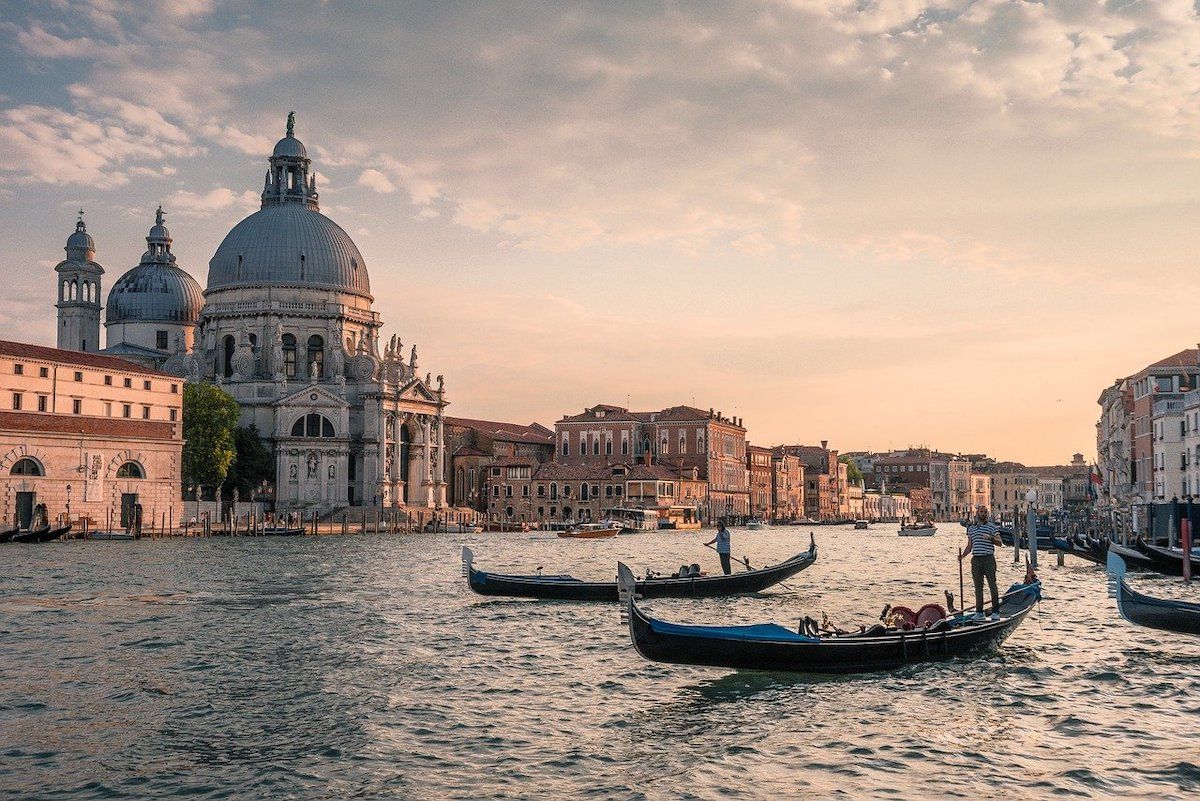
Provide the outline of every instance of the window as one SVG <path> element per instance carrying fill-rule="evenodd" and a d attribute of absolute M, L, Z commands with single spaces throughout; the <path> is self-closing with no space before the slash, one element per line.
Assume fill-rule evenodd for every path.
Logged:
<path fill-rule="evenodd" d="M 151 414 L 151 406 L 142 405 L 142 419 L 150 420 Z"/>
<path fill-rule="evenodd" d="M 500 489 L 499 485 L 493 485 L 492 490 L 493 497 L 499 497 L 500 493 Z"/>
<path fill-rule="evenodd" d="M 44 378 L 48 377 L 49 372 L 47 367 L 39 367 L 39 377 Z"/>
<path fill-rule="evenodd" d="M 306 366 L 309 376 L 313 371 L 314 364 L 315 366 L 316 377 L 323 378 L 324 346 L 324 341 L 322 337 L 315 334 L 309 337 L 307 344 L 307 359 Z"/>
<path fill-rule="evenodd" d="M 45 476 L 44 471 L 40 463 L 33 459 L 28 457 L 24 457 L 16 461 L 10 472 L 12 475 L 35 476 Z"/>
<path fill-rule="evenodd" d="M 38 400 L 37 407 L 39 412 L 46 412 L 48 403 L 48 396 L 42 395 L 38 395 Z"/>
<path fill-rule="evenodd" d="M 546 492 L 546 488 L 544 484 L 539 484 L 537 487 L 537 497 L 545 497 Z"/>
<path fill-rule="evenodd" d="M 497 477 L 501 476 L 501 468 L 497 467 L 493 467 L 491 470 L 491 474 L 493 477 Z"/>
<path fill-rule="evenodd" d="M 593 455 L 599 455 L 600 449 L 600 444 L 599 437 L 597 436 L 593 438 Z"/>
<path fill-rule="evenodd" d="M 513 494 L 512 489 L 513 489 L 511 485 L 506 484 L 504 488 L 504 492 L 505 496 L 511 498 Z"/>
<path fill-rule="evenodd" d="M 530 497 L 529 486 L 524 484 L 522 487 L 522 496 L 526 498 Z"/>
<path fill-rule="evenodd" d="M 556 500 L 558 496 L 558 487 L 557 483 L 551 483 L 550 486 L 550 496 L 549 496 L 551 500 Z M 550 514 L 554 514 L 553 510 Z"/>
<path fill-rule="evenodd" d="M 83 382 L 83 373 L 80 371 L 74 371 L 74 382 Z"/>
<path fill-rule="evenodd" d="M 82 410 L 82 403 L 81 399 L 72 399 L 72 414 L 81 414 Z"/>
<path fill-rule="evenodd" d="M 613 451 L 613 444 L 611 438 L 607 438 L 605 442 L 605 455 L 612 455 Z"/>
<path fill-rule="evenodd" d="M 177 410 L 173 408 L 169 410 L 169 417 L 170 421 L 177 421 Z"/>
<path fill-rule="evenodd" d="M 569 456 L 569 444 L 568 440 L 564 437 L 562 444 L 562 456 Z"/>
<path fill-rule="evenodd" d="M 612 492 L 613 488 L 612 485 L 605 485 L 605 497 L 612 497 Z"/>
<path fill-rule="evenodd" d="M 588 500 L 588 490 L 589 488 L 587 484 L 580 484 L 580 500 L 583 501 Z"/>
<path fill-rule="evenodd" d="M 132 379 L 128 377 L 123 379 L 123 386 L 126 388 L 132 388 Z"/>
<path fill-rule="evenodd" d="M 222 375 L 227 378 L 231 378 L 233 374 L 233 360 L 235 352 L 235 338 L 231 335 L 226 335 L 223 339 L 223 357 L 224 355 Z"/>
<path fill-rule="evenodd" d="M 118 469 L 116 473 L 117 478 L 145 479 L 145 475 L 143 469 L 138 463 L 130 461 L 122 464 Z"/>
<path fill-rule="evenodd" d="M 616 497 L 621 497 L 622 495 L 623 489 L 620 485 L 614 486 L 614 492 Z"/>
<path fill-rule="evenodd" d="M 14 392 L 12 395 L 12 406 L 13 410 L 21 410 L 22 406 L 22 393 Z"/>
<path fill-rule="evenodd" d="M 14 364 L 13 371 L 15 375 L 23 375 L 23 364 Z"/>
<path fill-rule="evenodd" d="M 600 493 L 599 492 L 599 484 L 591 484 L 591 493 L 592 497 L 598 498 Z"/>
<path fill-rule="evenodd" d="M 123 404 L 123 418 L 131 418 L 131 404 Z"/>
<path fill-rule="evenodd" d="M 178 385 L 173 383 L 170 386 L 170 392 L 173 394 L 178 394 Z"/>
<path fill-rule="evenodd" d="M 301 437 L 314 437 L 331 438 L 336 436 L 332 423 L 325 416 L 315 413 L 310 413 L 294 421 L 290 436 Z"/>
<path fill-rule="evenodd" d="M 152 387 L 151 381 L 147 380 L 143 381 L 143 386 L 144 390 L 149 391 L 153 388 Z"/>
<path fill-rule="evenodd" d="M 623 437 L 621 445 L 621 455 L 628 455 L 629 451 L 629 444 L 628 440 Z"/>
<path fill-rule="evenodd" d="M 166 330 L 156 330 L 156 346 L 158 350 L 166 350 L 168 347 L 168 335 Z"/>
<path fill-rule="evenodd" d="M 112 416 L 112 406 L 111 402 L 104 402 L 103 405 L 104 415 L 110 417 Z"/>

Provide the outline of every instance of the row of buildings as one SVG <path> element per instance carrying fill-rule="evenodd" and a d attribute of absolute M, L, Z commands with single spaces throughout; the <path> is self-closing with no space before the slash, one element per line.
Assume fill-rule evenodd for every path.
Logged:
<path fill-rule="evenodd" d="M 1129 376 L 1117 379 L 1102 391 L 1098 399 L 1100 411 L 1097 427 L 1097 451 L 1099 511 L 1119 526 L 1135 523 L 1135 508 L 1147 504 L 1200 496 L 1200 347 L 1186 349 L 1150 364 Z"/>

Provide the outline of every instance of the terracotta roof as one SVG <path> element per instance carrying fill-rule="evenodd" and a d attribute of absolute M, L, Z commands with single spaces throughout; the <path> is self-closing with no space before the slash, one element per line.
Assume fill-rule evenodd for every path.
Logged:
<path fill-rule="evenodd" d="M 139 364 L 115 357 L 86 352 L 67 350 L 7 340 L 0 340 L 0 355 L 20 359 L 62 362 L 83 367 L 90 367 L 105 370 L 129 372 L 154 375 L 181 381 L 179 377 L 145 367 Z"/>
<path fill-rule="evenodd" d="M 828 451 L 818 446 L 791 445 L 787 446 L 781 446 L 782 452 L 796 456 L 808 467 L 824 472 L 828 469 Z"/>
<path fill-rule="evenodd" d="M 627 476 L 614 476 L 612 471 L 615 466 L 601 465 L 564 465 L 556 463 L 545 463 L 536 467 L 532 478 L 539 480 L 586 480 L 591 481 L 612 480 L 621 481 L 625 480 Z"/>
<path fill-rule="evenodd" d="M 444 421 L 449 425 L 477 430 L 495 439 L 506 441 L 533 442 L 554 445 L 554 433 L 549 429 L 535 422 L 527 425 L 446 416 Z"/>
<path fill-rule="evenodd" d="M 584 422 L 594 422 L 598 420 L 611 421 L 624 421 L 641 422 L 649 419 L 649 413 L 630 412 L 627 408 L 606 404 L 598 404 L 586 409 L 581 413 L 573 415 L 566 415 L 557 422 L 561 423 Z M 603 417 L 596 417 L 597 410 L 604 413 Z"/>
<path fill-rule="evenodd" d="M 181 424 L 164 421 L 154 421 L 74 415 L 56 415 L 27 412 L 0 411 L 0 431 L 24 431 L 37 433 L 102 436 L 116 438 L 156 439 L 163 440 L 178 439 L 182 433 Z"/>
<path fill-rule="evenodd" d="M 1193 348 L 1184 350 L 1151 364 L 1139 371 L 1137 376 L 1156 369 L 1175 368 L 1195 368 L 1200 365 L 1200 349 Z"/>

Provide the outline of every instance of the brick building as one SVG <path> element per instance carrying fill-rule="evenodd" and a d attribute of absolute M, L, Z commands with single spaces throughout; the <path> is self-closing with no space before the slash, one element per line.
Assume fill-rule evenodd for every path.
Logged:
<path fill-rule="evenodd" d="M 846 500 L 847 513 L 843 515 L 841 493 L 845 479 L 846 466 L 838 462 L 838 452 L 827 448 L 828 441 L 822 441 L 820 446 L 794 445 L 780 446 L 777 450 L 780 454 L 795 456 L 804 467 L 804 512 L 806 517 L 818 520 L 846 519 L 849 505 Z"/>
<path fill-rule="evenodd" d="M 128 526 L 134 508 L 140 505 L 145 525 L 163 520 L 177 524 L 181 519 L 182 403 L 182 379 L 114 357 L 0 340 L 0 447 L 0 475 L 3 481 L 0 516 L 6 525 L 15 519 L 26 526 L 35 505 L 45 504 L 50 519 L 90 520 L 89 527 Z"/>
<path fill-rule="evenodd" d="M 805 517 L 805 465 L 796 455 L 785 453 L 782 448 L 772 448 L 771 499 L 772 509 L 771 520 L 788 522 Z"/>
<path fill-rule="evenodd" d="M 553 430 L 536 423 L 526 425 L 446 416 L 445 421 L 445 441 L 450 463 L 448 472 L 449 496 L 452 505 L 472 508 L 480 512 L 488 511 L 489 506 L 484 487 L 489 468 L 500 459 L 523 458 L 537 464 L 553 460 L 555 439 Z"/>
<path fill-rule="evenodd" d="M 746 463 L 749 475 L 750 516 L 760 520 L 771 520 L 774 516 L 773 487 L 773 454 L 770 448 L 746 444 Z"/>

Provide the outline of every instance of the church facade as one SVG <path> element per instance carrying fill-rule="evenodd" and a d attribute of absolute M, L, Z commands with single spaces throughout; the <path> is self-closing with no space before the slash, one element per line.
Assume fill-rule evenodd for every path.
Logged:
<path fill-rule="evenodd" d="M 407 351 L 396 335 L 384 341 L 381 316 L 374 310 L 366 262 L 348 234 L 320 211 L 313 165 L 289 115 L 286 135 L 275 145 L 264 180 L 260 209 L 233 227 L 210 260 L 207 286 L 202 290 L 175 262 L 161 208 L 147 239 L 148 249 L 140 264 L 119 279 L 108 296 L 106 353 L 135 361 L 193 382 L 212 382 L 233 396 L 241 406 L 241 424 L 254 424 L 275 451 L 275 509 L 329 510 L 349 506 L 399 506 L 440 508 L 446 505 L 445 394 L 443 377 L 421 374 L 416 346 Z M 95 245 L 81 220 L 67 244 L 68 259 L 59 265 L 59 346 L 83 350 L 98 339 L 100 267 L 95 261 Z"/>

